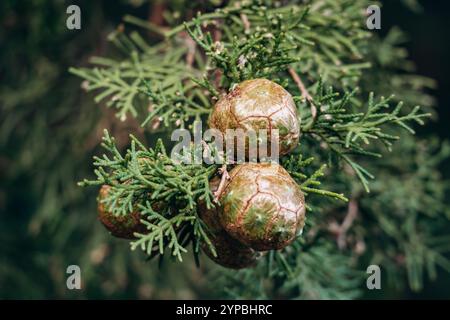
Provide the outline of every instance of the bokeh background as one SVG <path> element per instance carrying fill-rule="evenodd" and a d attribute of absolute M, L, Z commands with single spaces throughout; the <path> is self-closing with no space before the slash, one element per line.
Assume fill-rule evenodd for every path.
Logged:
<path fill-rule="evenodd" d="M 439 86 L 432 92 L 436 98 L 437 112 L 440 118 L 430 123 L 419 133 L 426 136 L 437 132 L 441 138 L 449 140 L 450 136 L 449 122 L 450 118 L 450 79 L 449 75 L 450 69 L 450 2 L 445 0 L 419 1 L 422 8 L 418 8 L 413 5 L 407 10 L 404 5 L 409 1 L 398 1 L 384 0 L 382 14 L 382 29 L 380 33 L 384 34 L 391 28 L 398 25 L 408 36 L 408 40 L 405 45 L 409 52 L 411 58 L 416 65 L 416 73 L 435 79 Z M 445 298 L 450 299 L 450 277 L 442 271 L 437 281 L 427 282 L 422 293 L 413 293 L 408 291 L 398 295 L 398 298 L 406 298 L 411 299 L 418 298 L 422 299 Z M 448 160 L 440 166 L 445 177 L 450 177 L 450 161 Z"/>
<path fill-rule="evenodd" d="M 126 243 L 110 238 L 96 220 L 95 193 L 76 186 L 76 182 L 91 174 L 90 158 L 99 153 L 98 144 L 103 128 L 107 128 L 125 144 L 128 133 L 138 131 L 136 123 L 131 121 L 123 123 L 116 120 L 112 111 L 94 104 L 92 96 L 80 90 L 80 80 L 68 72 L 69 66 L 86 66 L 91 55 L 104 55 L 108 50 L 107 35 L 117 27 L 125 14 L 146 16 L 150 7 L 140 0 L 105 1 L 30 1 L 1 0 L 0 5 L 0 298 L 12 299 L 91 298 L 214 298 L 213 284 L 206 280 L 205 271 L 188 261 L 181 272 L 179 265 L 168 263 L 160 270 L 155 262 L 146 263 L 141 253 L 131 253 Z M 382 35 L 393 26 L 398 26 L 410 36 L 406 46 L 417 67 L 417 73 L 438 80 L 438 88 L 431 93 L 436 97 L 439 118 L 420 130 L 422 136 L 437 132 L 441 138 L 449 139 L 450 101 L 450 2 L 443 0 L 421 1 L 422 9 L 415 7 L 412 1 L 385 0 L 382 12 Z M 371 298 L 450 298 L 450 276 L 442 272 L 435 281 L 426 283 L 424 290 L 418 293 L 402 290 L 386 289 Z M 80 264 L 83 274 L 83 291 L 70 291 L 65 288 L 66 268 L 70 264 Z M 65 28 L 66 9 L 69 4 L 79 4 L 82 9 L 82 29 L 70 31 Z M 447 160 L 441 168 L 446 177 L 450 177 L 450 164 Z"/>

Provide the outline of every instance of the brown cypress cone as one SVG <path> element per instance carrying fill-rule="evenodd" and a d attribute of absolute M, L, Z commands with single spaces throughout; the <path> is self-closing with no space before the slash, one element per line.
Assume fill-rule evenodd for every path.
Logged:
<path fill-rule="evenodd" d="M 204 221 L 208 228 L 209 237 L 215 248 L 216 256 L 215 256 L 206 243 L 202 243 L 202 249 L 209 258 L 220 265 L 228 268 L 239 269 L 250 267 L 255 264 L 260 255 L 259 253 L 246 246 L 229 236 L 222 228 L 218 220 L 218 204 L 215 208 L 207 209 L 205 202 L 199 202 L 199 214 L 202 220 Z M 219 178 L 211 179 L 210 185 L 212 192 L 216 191 L 219 184 Z"/>
<path fill-rule="evenodd" d="M 119 238 L 130 239 L 135 239 L 134 233 L 145 233 L 147 229 L 145 225 L 141 221 L 141 216 L 139 212 L 135 211 L 124 216 L 116 216 L 106 208 L 105 204 L 101 201 L 107 197 L 109 192 L 111 188 L 109 185 L 103 185 L 99 191 L 99 195 L 97 199 L 98 205 L 98 217 L 100 221 L 110 233 L 114 236 Z"/>
<path fill-rule="evenodd" d="M 225 138 L 227 129 L 243 129 L 244 133 L 253 130 L 257 133 L 261 130 L 266 130 L 267 136 L 267 154 L 270 154 L 270 146 L 271 136 L 273 129 L 278 129 L 279 133 L 279 154 L 282 155 L 286 154 L 293 150 L 298 144 L 300 132 L 300 118 L 298 115 L 296 106 L 290 93 L 276 83 L 266 79 L 254 79 L 252 80 L 247 80 L 239 84 L 216 103 L 209 119 L 209 126 L 220 131 Z M 246 155 L 248 158 L 248 150 L 249 140 L 247 137 L 246 144 Z"/>
<path fill-rule="evenodd" d="M 304 227 L 305 215 L 305 203 L 304 196 L 299 187 L 286 170 L 278 164 L 262 163 L 244 163 L 236 166 L 230 173 L 230 179 L 219 199 L 221 204 L 219 218 L 220 223 L 224 230 L 235 239 L 255 250 L 261 251 L 281 249 L 290 244 Z"/>

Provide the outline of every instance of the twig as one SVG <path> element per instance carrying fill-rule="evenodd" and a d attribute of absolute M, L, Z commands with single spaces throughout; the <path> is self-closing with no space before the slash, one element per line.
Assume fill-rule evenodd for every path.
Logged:
<path fill-rule="evenodd" d="M 241 13 L 240 16 L 244 26 L 245 33 L 249 33 L 250 32 L 250 28 L 251 26 L 247 16 L 245 13 Z"/>
<path fill-rule="evenodd" d="M 296 72 L 292 67 L 289 67 L 288 70 L 289 73 L 298 87 L 301 93 L 303 99 L 307 100 L 310 103 L 311 113 L 313 120 L 314 121 L 317 116 L 317 108 L 314 103 L 312 97 L 309 93 L 298 74 Z"/>
<path fill-rule="evenodd" d="M 188 50 L 186 57 L 186 63 L 190 68 L 193 65 L 195 56 L 196 48 L 196 43 L 191 37 L 186 34 L 186 38 L 185 39 Z"/>
<path fill-rule="evenodd" d="M 153 23 L 154 25 L 161 26 L 164 24 L 164 17 L 163 12 L 165 11 L 166 7 L 164 3 L 165 2 L 159 2 L 159 1 L 150 6 L 149 10 L 149 14 L 148 18 L 149 22 Z"/>
<path fill-rule="evenodd" d="M 220 202 L 218 201 L 225 188 L 226 184 L 226 183 L 230 178 L 230 177 L 227 170 L 227 165 L 225 164 L 223 164 L 219 171 L 222 175 L 220 183 L 217 189 L 214 193 L 214 200 L 216 203 Z"/>
<path fill-rule="evenodd" d="M 340 229 L 341 229 L 337 239 L 337 243 L 339 248 L 342 249 L 345 247 L 346 243 L 346 234 L 347 232 L 353 224 L 353 223 L 357 216 L 358 212 L 358 204 L 356 200 L 357 199 L 351 199 L 349 202 L 348 206 L 348 210 L 343 222 L 341 225 Z"/>
<path fill-rule="evenodd" d="M 214 84 L 217 90 L 220 92 L 222 75 L 222 72 L 219 67 L 214 72 Z M 214 42 L 216 42 L 220 41 L 222 37 L 222 33 L 220 29 L 221 28 L 215 28 L 213 34 L 213 38 Z"/>
<path fill-rule="evenodd" d="M 201 142 L 201 143 L 203 147 L 203 158 L 206 159 L 210 154 L 211 156 L 211 150 L 210 146 L 206 143 L 206 141 L 202 139 Z"/>
<path fill-rule="evenodd" d="M 347 232 L 351 227 L 358 214 L 358 203 L 356 198 L 352 198 L 349 202 L 348 206 L 348 210 L 346 215 L 341 225 L 339 225 L 335 222 L 330 224 L 329 229 L 332 233 L 336 234 L 337 238 L 336 240 L 337 242 L 338 248 L 342 250 L 346 247 L 346 236 Z"/>

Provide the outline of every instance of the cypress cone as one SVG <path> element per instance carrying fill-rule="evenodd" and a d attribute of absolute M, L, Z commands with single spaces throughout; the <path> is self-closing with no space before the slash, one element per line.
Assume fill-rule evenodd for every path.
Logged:
<path fill-rule="evenodd" d="M 98 217 L 100 221 L 110 233 L 114 236 L 119 238 L 130 239 L 135 239 L 134 233 L 144 233 L 147 229 L 145 225 L 140 221 L 141 217 L 140 213 L 135 211 L 124 216 L 116 216 L 106 208 L 105 204 L 101 201 L 107 197 L 109 192 L 111 188 L 109 185 L 103 185 L 99 191 L 99 195 L 97 199 L 98 205 Z"/>
<path fill-rule="evenodd" d="M 304 196 L 299 187 L 286 170 L 278 164 L 262 163 L 244 163 L 236 166 L 230 173 L 230 179 L 219 199 L 221 206 L 219 212 L 219 220 L 221 225 L 228 234 L 243 244 L 255 250 L 261 251 L 281 249 L 290 244 L 301 231 L 304 226 L 305 216 L 305 203 Z"/>
<path fill-rule="evenodd" d="M 300 119 L 298 115 L 296 106 L 290 93 L 282 87 L 274 82 L 264 79 L 247 80 L 239 84 L 216 103 L 209 119 L 209 126 L 219 130 L 225 137 L 227 129 L 241 129 L 245 132 L 253 130 L 257 133 L 262 130 L 266 130 L 268 142 L 267 147 L 270 148 L 271 134 L 274 129 L 278 129 L 279 135 L 279 154 L 282 155 L 286 154 L 293 150 L 298 144 L 300 132 Z M 246 155 L 248 155 L 248 146 L 249 142 L 247 138 L 246 145 Z"/>
<path fill-rule="evenodd" d="M 250 267 L 255 264 L 260 255 L 259 253 L 241 243 L 227 234 L 218 221 L 219 216 L 218 207 L 208 209 L 204 202 L 199 202 L 199 213 L 201 218 L 208 228 L 210 239 L 215 248 L 216 254 L 215 256 L 206 243 L 202 243 L 202 249 L 209 258 L 220 265 L 228 268 L 239 269 Z M 219 184 L 219 179 L 216 178 L 210 181 L 210 186 L 213 192 L 216 191 Z"/>

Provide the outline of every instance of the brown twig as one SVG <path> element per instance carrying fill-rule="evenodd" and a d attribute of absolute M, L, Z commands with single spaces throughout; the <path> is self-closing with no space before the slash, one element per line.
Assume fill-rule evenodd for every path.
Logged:
<path fill-rule="evenodd" d="M 203 154 L 202 154 L 204 159 L 206 159 L 210 154 L 211 156 L 211 150 L 208 144 L 207 144 L 205 140 L 201 140 L 201 143 L 203 147 Z"/>
<path fill-rule="evenodd" d="M 148 21 L 158 26 L 162 26 L 164 23 L 164 18 L 163 14 L 165 10 L 165 5 L 163 1 L 157 1 L 151 6 L 149 8 Z"/>
<path fill-rule="evenodd" d="M 226 184 L 226 183 L 230 178 L 230 177 L 227 170 L 227 165 L 225 164 L 223 164 L 219 171 L 222 175 L 220 183 L 217 189 L 214 193 L 214 200 L 217 204 L 219 201 L 219 199 L 225 188 Z"/>
<path fill-rule="evenodd" d="M 291 67 L 289 67 L 288 70 L 289 73 L 298 87 L 301 93 L 302 98 L 308 101 L 310 104 L 312 118 L 315 119 L 317 116 L 317 108 L 314 103 L 312 96 L 309 93 L 301 79 L 295 70 Z"/>
<path fill-rule="evenodd" d="M 196 43 L 191 37 L 187 35 L 185 39 L 188 50 L 186 57 L 186 64 L 190 67 L 192 67 L 194 62 L 195 55 L 196 49 Z"/>
<path fill-rule="evenodd" d="M 342 223 L 340 227 L 340 232 L 337 239 L 337 243 L 339 248 L 341 249 L 345 248 L 346 244 L 346 234 L 347 232 L 353 224 L 353 223 L 357 216 L 358 212 L 358 204 L 356 200 L 357 199 L 351 199 L 349 202 L 348 206 L 348 210 L 343 222 Z"/>
<path fill-rule="evenodd" d="M 358 203 L 356 198 L 353 198 L 349 201 L 347 213 L 342 223 L 343 224 L 338 225 L 336 221 L 332 222 L 329 226 L 329 231 L 336 235 L 336 239 L 337 243 L 339 249 L 345 249 L 347 242 L 346 236 L 348 231 L 351 227 L 358 214 Z"/>
<path fill-rule="evenodd" d="M 250 32 L 250 28 L 251 26 L 247 16 L 245 13 L 241 13 L 240 16 L 241 19 L 243 23 L 245 32 L 246 33 Z"/>
<path fill-rule="evenodd" d="M 216 89 L 220 92 L 222 76 L 222 72 L 219 67 L 214 72 L 214 85 Z M 214 42 L 218 42 L 220 41 L 222 37 L 222 33 L 220 29 L 218 27 L 214 29 L 213 34 L 213 38 Z"/>

